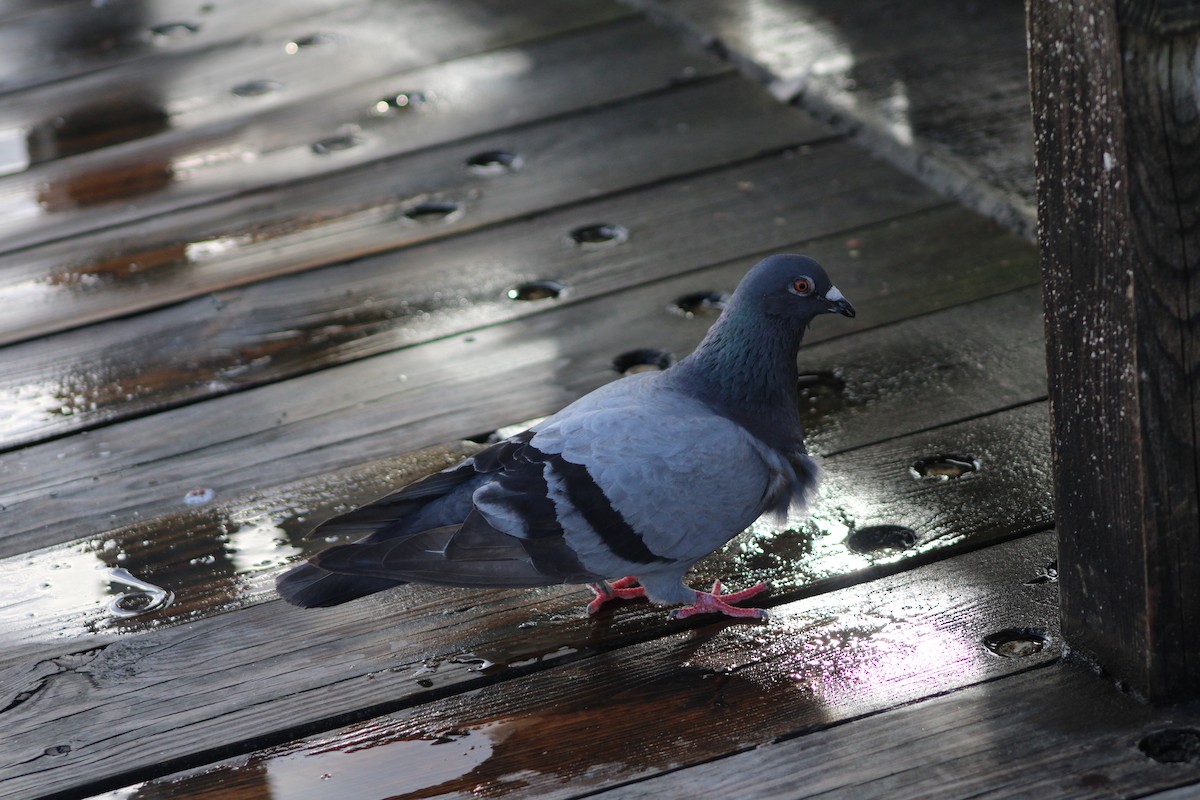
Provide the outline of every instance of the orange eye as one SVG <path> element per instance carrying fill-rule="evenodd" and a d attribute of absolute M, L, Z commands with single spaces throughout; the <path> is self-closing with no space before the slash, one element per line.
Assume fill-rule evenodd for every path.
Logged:
<path fill-rule="evenodd" d="M 806 277 L 802 277 L 795 280 L 792 285 L 792 290 L 799 295 L 807 295 L 811 293 L 814 287 L 811 279 Z"/>

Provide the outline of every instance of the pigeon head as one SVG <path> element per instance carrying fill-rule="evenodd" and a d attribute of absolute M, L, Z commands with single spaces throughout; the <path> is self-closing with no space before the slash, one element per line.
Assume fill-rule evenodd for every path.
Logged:
<path fill-rule="evenodd" d="M 822 266 L 813 259 L 802 255 L 782 254 L 769 257 L 759 262 L 744 278 L 734 294 L 731 305 L 740 306 L 745 305 L 769 317 L 796 319 L 804 326 L 815 317 L 824 313 L 838 313 L 848 317 L 856 316 L 853 307 L 833 284 Z"/>
<path fill-rule="evenodd" d="M 854 317 L 854 309 L 815 260 L 802 255 L 782 254 L 763 259 L 745 275 L 721 315 L 694 352 L 662 375 L 669 384 L 701 399 L 768 442 L 791 442 L 791 446 L 802 447 L 802 433 L 797 406 L 797 353 L 803 334 L 814 318 L 831 312 Z"/>

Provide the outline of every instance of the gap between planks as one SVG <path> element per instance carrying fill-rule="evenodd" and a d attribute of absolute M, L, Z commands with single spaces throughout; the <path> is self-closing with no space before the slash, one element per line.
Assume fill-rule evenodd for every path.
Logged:
<path fill-rule="evenodd" d="M 818 730 L 1052 661 L 1058 656 L 1054 584 L 1029 582 L 1054 554 L 1054 536 L 1048 532 L 776 608 L 772 623 L 765 626 L 712 624 L 589 655 L 587 648 L 552 665 L 535 662 L 533 674 L 517 674 L 501 666 L 494 681 L 443 697 L 431 697 L 384 717 L 286 746 L 159 781 L 160 787 L 203 797 L 237 784 L 239 770 L 255 765 L 268 768 L 277 756 L 303 754 L 301 774 L 314 781 L 323 771 L 333 783 L 320 785 L 355 799 L 358 790 L 400 797 L 488 790 L 490 796 L 569 797 L 683 764 L 700 762 L 809 730 Z M 1026 659 L 999 659 L 979 643 L 983 636 L 1014 625 L 1040 629 L 1048 638 L 1044 650 Z M 353 768 L 358 780 L 349 785 L 342 764 L 319 755 L 338 751 L 340 740 L 376 750 L 376 757 Z M 107 775 L 89 789 L 107 788 L 171 768 L 147 765 L 144 773 Z M 469 759 L 461 775 L 448 755 L 484 746 L 485 760 Z M 423 671 L 414 668 L 407 680 L 423 674 L 436 681 L 444 664 Z M 476 649 L 473 654 L 485 659 L 504 649 Z M 278 731 L 276 741 L 291 741 L 294 731 Z M 539 638 L 539 627 L 524 636 Z"/>

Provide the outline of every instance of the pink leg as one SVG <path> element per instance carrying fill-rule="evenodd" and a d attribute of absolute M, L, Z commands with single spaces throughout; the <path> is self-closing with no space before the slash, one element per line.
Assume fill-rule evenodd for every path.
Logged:
<path fill-rule="evenodd" d="M 597 596 L 587 605 L 587 614 L 593 615 L 599 612 L 606 603 L 616 600 L 639 599 L 646 597 L 644 588 L 636 585 L 638 580 L 633 576 L 628 576 L 609 583 L 603 582 L 588 585 Z"/>
<path fill-rule="evenodd" d="M 720 613 L 730 617 L 766 620 L 767 613 L 764 609 L 736 607 L 732 604 L 751 598 L 770 589 L 767 583 L 760 583 L 747 589 L 730 594 L 722 594 L 722 584 L 718 579 L 713 585 L 711 593 L 697 592 L 693 605 L 672 611 L 670 615 L 670 619 L 683 619 L 697 614 Z"/>

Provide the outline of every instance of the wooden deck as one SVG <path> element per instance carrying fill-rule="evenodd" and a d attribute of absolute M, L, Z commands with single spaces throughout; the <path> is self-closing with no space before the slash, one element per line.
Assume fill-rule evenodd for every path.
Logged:
<path fill-rule="evenodd" d="M 0 642 L 0 796 L 138 798 L 729 797 L 1200 797 L 1200 707 L 1155 709 L 1066 657 L 1058 617 L 1038 255 L 1026 239 L 936 193 L 794 105 L 783 104 L 688 28 L 609 0 L 439 0 L 206 4 L 10 0 L 0 11 L 0 303 Z M 730 290 L 756 258 L 777 251 L 803 251 L 823 261 L 859 315 L 814 327 L 801 354 L 810 449 L 823 457 L 826 479 L 815 513 L 780 530 L 758 525 L 696 568 L 693 583 L 773 581 L 770 623 L 668 622 L 663 609 L 636 603 L 588 620 L 578 588 L 491 591 L 413 586 L 322 611 L 286 607 L 271 589 L 282 566 L 327 544 L 303 539 L 318 521 L 457 458 L 498 429 L 546 414 L 634 365 L 688 352 L 713 318 L 698 295 Z"/>

